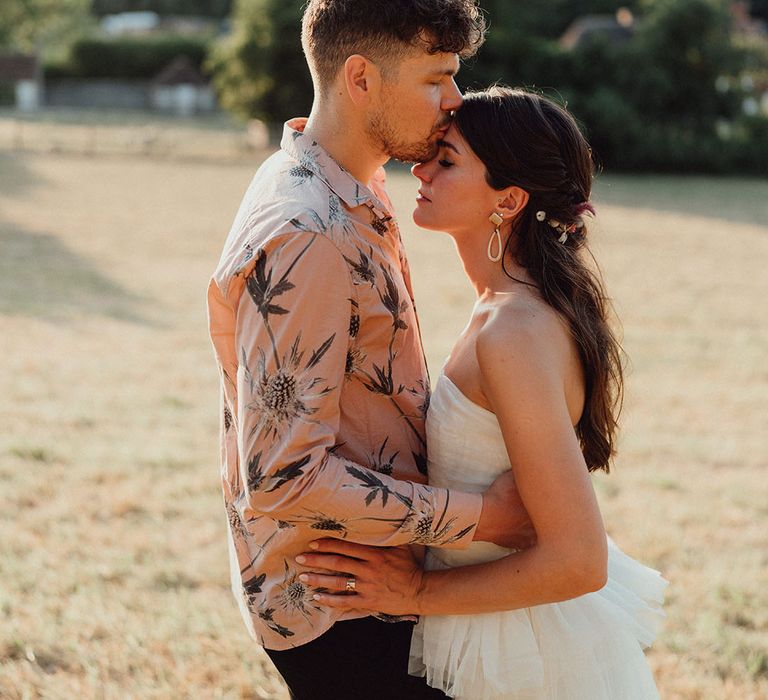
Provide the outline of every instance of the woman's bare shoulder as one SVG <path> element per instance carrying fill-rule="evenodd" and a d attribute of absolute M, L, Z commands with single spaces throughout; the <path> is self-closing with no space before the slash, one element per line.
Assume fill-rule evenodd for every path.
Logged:
<path fill-rule="evenodd" d="M 515 295 L 494 306 L 491 312 L 486 315 L 485 321 L 477 336 L 476 349 L 478 360 L 482 367 L 483 361 L 513 363 L 520 361 L 526 364 L 539 364 L 543 358 L 549 362 L 563 358 L 563 352 L 569 351 L 570 337 L 567 326 L 558 313 L 542 300 L 529 295 Z"/>

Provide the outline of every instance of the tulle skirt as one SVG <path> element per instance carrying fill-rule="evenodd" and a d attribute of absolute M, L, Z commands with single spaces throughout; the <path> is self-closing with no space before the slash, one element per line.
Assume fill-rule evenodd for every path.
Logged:
<path fill-rule="evenodd" d="M 414 630 L 409 670 L 412 675 L 425 676 L 428 684 L 459 700 L 648 700 L 660 698 L 643 652 L 654 640 L 664 618 L 661 607 L 667 582 L 658 573 L 627 556 L 609 539 L 607 583 L 601 590 L 564 602 L 495 613 L 423 617 Z M 449 568 L 430 552 L 428 556 L 428 568 Z"/>

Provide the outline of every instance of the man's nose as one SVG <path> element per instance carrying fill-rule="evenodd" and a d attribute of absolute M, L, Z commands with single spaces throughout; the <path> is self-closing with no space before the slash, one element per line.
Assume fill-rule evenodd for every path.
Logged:
<path fill-rule="evenodd" d="M 463 97 L 461 92 L 454 80 L 451 80 L 442 101 L 441 108 L 444 111 L 453 111 L 459 108 L 463 102 Z"/>

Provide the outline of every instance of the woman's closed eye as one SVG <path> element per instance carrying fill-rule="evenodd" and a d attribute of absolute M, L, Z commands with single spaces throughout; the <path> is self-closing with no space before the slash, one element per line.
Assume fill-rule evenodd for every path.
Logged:
<path fill-rule="evenodd" d="M 437 162 L 441 167 L 446 168 L 446 169 L 451 167 L 455 164 L 454 163 L 445 159 L 441 159 Z"/>

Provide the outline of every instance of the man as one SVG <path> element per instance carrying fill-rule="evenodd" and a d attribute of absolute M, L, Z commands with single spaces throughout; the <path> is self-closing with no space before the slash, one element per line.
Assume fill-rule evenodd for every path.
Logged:
<path fill-rule="evenodd" d="M 305 569 L 294 559 L 314 540 L 325 535 L 383 547 L 416 544 L 465 548 L 473 538 L 514 545 L 510 533 L 523 532 L 526 518 L 508 478 L 497 482 L 483 496 L 427 487 L 424 420 L 429 398 L 429 386 L 405 254 L 384 187 L 383 164 L 391 157 L 407 161 L 430 159 L 462 99 L 454 81 L 460 58 L 474 53 L 483 41 L 484 22 L 474 0 L 310 0 L 304 14 L 302 40 L 316 89 L 311 117 L 287 123 L 280 150 L 262 165 L 246 193 L 209 288 L 210 328 L 222 379 L 222 481 L 228 518 L 233 590 L 250 634 L 264 646 L 296 698 L 432 698 L 444 696 L 406 673 L 412 623 L 337 613 L 320 607 L 300 577 Z M 347 588 L 353 594 L 355 579 L 348 577 Z"/>

